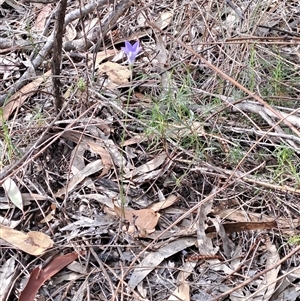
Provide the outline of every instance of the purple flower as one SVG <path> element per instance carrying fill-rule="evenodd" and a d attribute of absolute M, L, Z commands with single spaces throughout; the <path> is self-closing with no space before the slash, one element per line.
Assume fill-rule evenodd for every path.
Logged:
<path fill-rule="evenodd" d="M 121 48 L 127 56 L 130 67 L 131 66 L 133 65 L 136 58 L 138 54 L 141 50 L 142 49 L 139 44 L 139 41 L 135 42 L 132 46 L 130 42 L 126 41 L 125 42 L 125 47 L 121 47 Z"/>

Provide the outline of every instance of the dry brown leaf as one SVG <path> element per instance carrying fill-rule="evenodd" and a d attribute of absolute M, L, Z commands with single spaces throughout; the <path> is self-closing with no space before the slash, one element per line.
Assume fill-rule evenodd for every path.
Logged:
<path fill-rule="evenodd" d="M 19 301 L 33 301 L 39 289 L 43 284 L 47 280 L 57 273 L 66 266 L 78 258 L 78 253 L 73 252 L 65 255 L 59 256 L 53 259 L 47 266 L 43 268 L 37 267 L 31 272 L 29 279 L 25 287 L 20 296 Z"/>
<path fill-rule="evenodd" d="M 261 222 L 244 222 L 230 223 L 226 223 L 222 224 L 224 228 L 226 233 L 240 232 L 243 231 L 260 230 L 264 230 L 268 229 L 277 228 L 277 223 L 274 219 L 273 221 Z M 206 233 L 211 233 L 216 231 L 216 230 L 214 226 L 210 226 L 206 228 Z"/>
<path fill-rule="evenodd" d="M 168 59 L 168 52 L 165 46 L 163 39 L 160 35 L 157 35 L 156 38 L 156 49 L 157 53 L 156 58 L 157 60 L 162 66 L 166 64 Z M 168 77 L 170 76 L 166 76 L 166 79 L 170 78 Z"/>
<path fill-rule="evenodd" d="M 21 106 L 25 100 L 35 93 L 38 88 L 47 78 L 51 74 L 50 70 L 43 75 L 26 85 L 9 98 L 8 102 L 6 102 L 3 108 L 3 116 L 4 120 L 7 120 L 16 108 Z M 1 126 L 1 121 L 0 124 Z"/>
<path fill-rule="evenodd" d="M 113 166 L 110 154 L 109 153 L 105 148 L 98 144 L 88 139 L 83 140 L 89 145 L 92 151 L 100 155 L 102 161 L 103 167 L 101 174 L 97 177 L 100 178 L 107 174 L 112 167 Z"/>
<path fill-rule="evenodd" d="M 99 65 L 98 72 L 100 74 L 106 74 L 113 84 L 120 85 L 128 83 L 131 74 L 130 70 L 126 68 L 126 67 L 116 63 L 110 62 L 106 62 L 104 63 Z"/>
<path fill-rule="evenodd" d="M 71 23 L 69 23 L 66 27 L 65 33 L 64 36 L 64 41 L 73 41 L 76 37 L 77 35 L 76 26 L 75 26 Z"/>
<path fill-rule="evenodd" d="M 67 184 L 67 185 L 58 190 L 55 194 L 56 197 L 60 197 L 65 194 L 71 191 L 82 181 L 87 177 L 99 171 L 103 168 L 103 165 L 101 160 L 95 160 L 87 165 L 79 172 L 73 176 Z"/>
<path fill-rule="evenodd" d="M 19 272 L 17 270 L 15 267 L 16 260 L 14 257 L 10 257 L 8 260 L 4 261 L 0 267 L 1 282 L 0 289 L 0 300 L 2 301 L 7 300 L 6 297 L 12 286 L 15 278 L 15 274 Z"/>
<path fill-rule="evenodd" d="M 156 20 L 156 23 L 160 29 L 164 29 L 165 28 L 172 22 L 173 14 L 174 13 L 170 12 L 166 11 L 167 12 L 163 12 Z"/>
<path fill-rule="evenodd" d="M 85 136 L 83 136 L 79 133 L 80 134 L 69 132 L 67 132 L 63 134 L 63 138 L 64 137 L 78 144 L 80 140 L 80 144 L 87 145 L 89 146 L 91 151 L 95 153 L 100 155 L 102 161 L 103 169 L 100 176 L 98 177 L 102 177 L 109 172 L 109 171 L 113 165 L 111 157 L 109 152 L 103 147 L 98 143 L 95 142 L 91 139 Z"/>
<path fill-rule="evenodd" d="M 123 217 L 132 224 L 140 228 L 140 229 L 151 230 L 155 228 L 159 219 L 160 215 L 159 213 L 155 213 L 152 209 L 130 210 L 126 209 L 119 208 L 121 207 L 114 206 L 114 209 L 116 213 L 117 213 L 119 217 Z"/>
<path fill-rule="evenodd" d="M 50 212 L 39 222 L 42 223 L 46 223 L 50 222 L 53 218 L 55 214 L 56 206 L 55 204 L 51 204 L 50 208 Z"/>
<path fill-rule="evenodd" d="M 131 138 L 127 140 L 122 143 L 122 146 L 128 146 L 134 144 L 141 143 L 143 141 L 147 139 L 146 135 L 140 134 L 142 135 L 136 135 Z"/>
<path fill-rule="evenodd" d="M 261 301 L 259 300 L 267 301 L 271 298 L 275 290 L 276 284 L 276 280 L 281 267 L 281 265 L 279 265 L 271 270 L 264 274 L 264 277 L 257 288 L 256 287 L 256 292 L 249 296 L 249 300 L 256 301 Z M 277 247 L 269 241 L 267 241 L 266 246 L 267 246 L 268 254 L 265 269 L 267 269 L 275 265 L 280 259 L 280 257 L 278 253 Z"/>
<path fill-rule="evenodd" d="M 212 211 L 215 215 L 219 215 L 221 218 L 235 221 L 240 222 L 246 222 L 250 220 L 252 222 L 256 222 L 260 223 L 263 220 L 265 224 L 265 229 L 269 229 L 274 227 L 274 217 L 265 214 L 246 212 L 243 210 L 216 208 L 215 207 Z M 283 233 L 291 235 L 297 235 L 291 228 L 291 223 L 295 229 L 300 226 L 300 219 L 286 220 L 288 219 L 279 217 L 276 220 L 277 225 Z M 225 226 L 226 233 L 227 230 Z M 267 226 L 270 225 L 271 227 Z"/>
<path fill-rule="evenodd" d="M 135 176 L 139 176 L 152 171 L 158 167 L 163 164 L 163 163 L 167 157 L 167 154 L 164 152 L 157 156 L 152 160 L 136 168 L 132 171 L 129 172 L 124 175 L 125 178 L 132 178 Z"/>
<path fill-rule="evenodd" d="M 29 254 L 37 256 L 42 254 L 48 249 L 52 247 L 54 243 L 49 236 L 41 232 L 33 231 L 26 233 L 16 230 L 10 228 L 0 224 L 0 237 L 17 248 Z"/>
<path fill-rule="evenodd" d="M 19 189 L 14 180 L 9 177 L 9 178 L 6 179 L 2 185 L 3 188 L 7 196 L 13 204 L 17 207 L 23 212 L 23 201 L 21 193 Z"/>
<path fill-rule="evenodd" d="M 97 52 L 96 57 L 95 64 L 95 68 L 98 68 L 98 66 L 103 60 L 111 58 L 115 55 L 116 55 L 116 51 L 113 49 L 109 49 L 99 52 Z M 91 53 L 90 59 L 91 57 L 91 61 L 90 63 L 92 66 L 92 62 L 93 56 Z"/>
<path fill-rule="evenodd" d="M 51 9 L 52 4 L 48 4 L 41 6 L 42 8 L 37 17 L 35 23 L 33 27 L 33 30 L 39 31 L 43 31 L 45 27 L 46 21 L 46 20 L 49 16 L 50 12 L 51 12 L 52 8 Z"/>
<path fill-rule="evenodd" d="M 171 206 L 172 205 L 179 200 L 180 196 L 172 194 L 173 195 L 169 195 L 166 200 L 162 201 L 152 204 L 149 208 L 156 212 L 157 211 L 164 209 Z"/>
<path fill-rule="evenodd" d="M 165 259 L 195 244 L 196 239 L 191 237 L 186 237 L 184 238 L 180 238 L 175 241 L 170 242 L 170 243 L 163 247 L 162 247 L 155 252 L 150 252 L 141 262 L 134 270 L 129 280 L 128 285 L 133 289 L 153 270 Z"/>
<path fill-rule="evenodd" d="M 182 282 L 174 291 L 170 297 L 169 296 L 168 300 L 177 301 L 189 301 L 190 299 L 190 287 L 188 283 L 186 282 Z"/>
<path fill-rule="evenodd" d="M 179 285 L 173 293 L 169 298 L 168 300 L 190 300 L 189 285 L 186 281 L 186 279 L 196 270 L 194 270 L 197 264 L 196 262 L 184 262 L 182 266 L 179 268 L 180 272 L 178 274 L 177 279 L 177 283 L 181 283 Z"/>

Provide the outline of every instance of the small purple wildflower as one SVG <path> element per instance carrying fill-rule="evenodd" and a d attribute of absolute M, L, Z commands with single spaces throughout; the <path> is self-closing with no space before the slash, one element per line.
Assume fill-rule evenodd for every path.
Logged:
<path fill-rule="evenodd" d="M 138 54 L 141 50 L 142 49 L 139 44 L 139 41 L 135 42 L 132 46 L 130 42 L 126 41 L 125 42 L 125 47 L 121 47 L 121 48 L 127 56 L 130 67 L 131 66 L 133 65 L 136 58 Z"/>

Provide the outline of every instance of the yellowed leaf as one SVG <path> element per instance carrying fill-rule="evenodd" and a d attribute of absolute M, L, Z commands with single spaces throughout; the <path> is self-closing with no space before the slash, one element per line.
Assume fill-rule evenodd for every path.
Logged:
<path fill-rule="evenodd" d="M 47 249 L 52 247 L 54 243 L 49 236 L 41 232 L 33 231 L 26 233 L 16 230 L 10 228 L 0 224 L 0 237 L 17 248 L 29 254 L 37 256 L 45 252 Z"/>
<path fill-rule="evenodd" d="M 129 69 L 126 68 L 126 67 L 116 63 L 110 62 L 106 62 L 100 65 L 99 64 L 98 73 L 101 74 L 106 74 L 111 81 L 115 84 L 120 85 L 128 83 L 128 79 L 129 79 L 131 74 Z"/>
<path fill-rule="evenodd" d="M 33 94 L 35 93 L 38 88 L 45 80 L 51 73 L 51 71 L 47 71 L 43 76 L 41 76 L 30 83 L 26 85 L 9 98 L 8 102 L 4 104 L 3 112 L 3 116 L 4 120 L 7 120 L 16 108 L 21 106 L 25 100 Z"/>
<path fill-rule="evenodd" d="M 123 217 L 132 224 L 142 229 L 151 230 L 155 228 L 159 219 L 160 215 L 159 213 L 155 213 L 152 209 L 130 210 L 126 209 L 119 208 L 121 207 L 114 206 L 114 209 L 118 216 Z"/>

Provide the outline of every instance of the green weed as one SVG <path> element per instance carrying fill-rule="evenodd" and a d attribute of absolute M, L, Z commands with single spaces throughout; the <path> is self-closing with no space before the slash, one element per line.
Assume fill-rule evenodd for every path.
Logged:
<path fill-rule="evenodd" d="M 10 135 L 9 128 L 6 121 L 3 116 L 3 110 L 4 109 L 0 108 L 0 122 L 2 125 L 2 131 L 3 143 L 0 150 L 1 152 L 1 156 L 0 169 L 8 163 L 11 162 L 12 157 L 14 153 L 15 147 L 13 143 Z"/>
<path fill-rule="evenodd" d="M 180 78 L 181 82 L 180 88 L 175 92 L 170 88 L 161 99 L 154 99 L 149 115 L 139 117 L 143 118 L 149 126 L 146 130 L 146 134 L 156 137 L 156 143 L 160 139 L 164 139 L 168 138 L 172 139 L 181 147 L 185 149 L 193 149 L 196 153 L 200 153 L 204 148 L 203 138 L 201 138 L 201 122 L 196 117 L 194 113 L 191 109 L 192 99 L 192 94 L 191 90 L 192 82 L 188 72 L 184 78 Z M 170 82 L 173 80 L 170 77 Z"/>
<path fill-rule="evenodd" d="M 242 160 L 244 156 L 244 152 L 243 151 L 240 147 L 236 146 L 235 147 L 231 147 L 229 148 L 229 152 L 227 154 L 227 159 L 228 163 L 233 164 L 231 165 L 236 165 Z"/>
<path fill-rule="evenodd" d="M 287 243 L 291 245 L 296 245 L 300 244 L 300 236 L 298 235 L 294 235 L 296 236 L 293 236 L 289 238 Z"/>
<path fill-rule="evenodd" d="M 87 87 L 86 85 L 86 81 L 85 83 L 84 79 L 80 78 L 77 83 L 77 88 L 78 88 L 80 92 L 85 92 Z"/>
<path fill-rule="evenodd" d="M 300 183 L 300 178 L 297 171 L 298 166 L 297 161 L 297 157 L 293 149 L 287 146 L 283 145 L 277 147 L 273 154 L 277 160 L 278 164 L 277 168 L 274 171 L 274 180 L 285 181 L 283 180 L 287 177 L 292 177 L 296 182 L 298 186 Z"/>
<path fill-rule="evenodd" d="M 251 47 L 250 53 L 249 68 L 249 90 L 253 92 L 255 91 L 256 81 L 256 75 L 254 71 L 255 70 L 256 60 L 256 56 L 255 45 L 254 43 Z"/>

